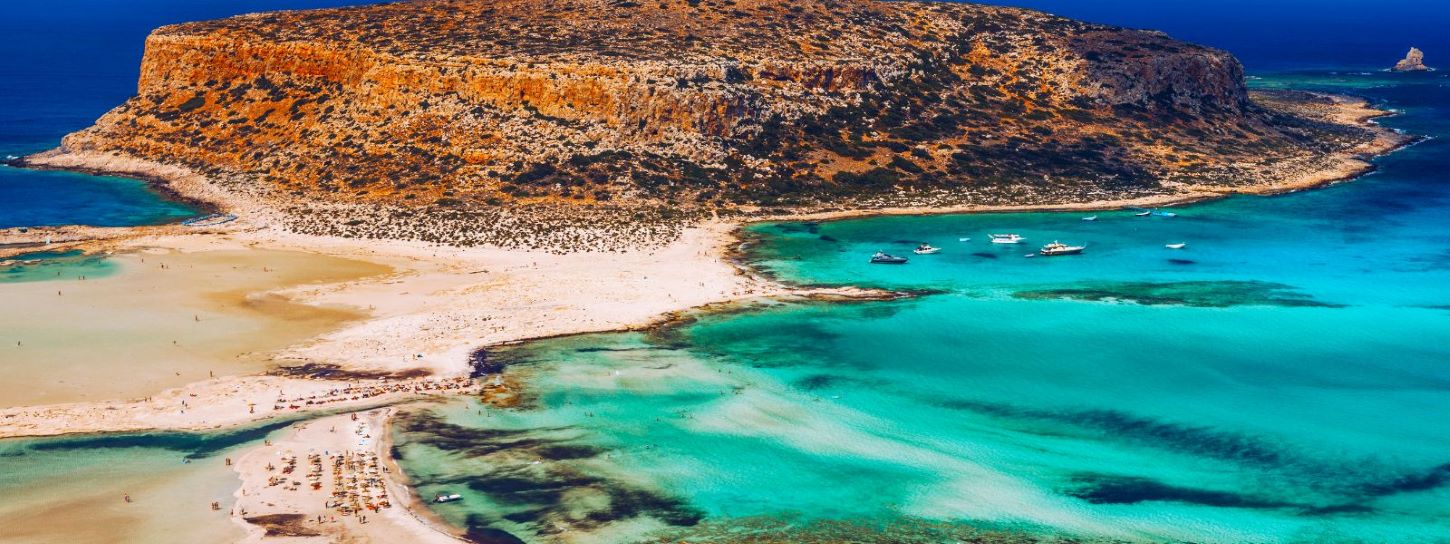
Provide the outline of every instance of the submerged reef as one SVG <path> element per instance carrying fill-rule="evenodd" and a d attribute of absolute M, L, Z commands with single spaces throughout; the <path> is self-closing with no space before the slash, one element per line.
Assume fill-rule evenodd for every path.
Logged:
<path fill-rule="evenodd" d="M 693 526 L 704 516 L 682 500 L 664 493 L 596 474 L 573 462 L 593 459 L 605 453 L 604 449 L 578 442 L 578 432 L 566 427 L 519 430 L 473 428 L 450 423 L 427 411 L 404 413 L 395 424 L 404 442 L 412 447 L 425 446 L 485 468 L 439 478 L 414 477 L 414 485 L 459 485 L 484 496 L 495 506 L 486 513 L 470 513 L 465 524 L 470 538 L 477 542 L 513 542 L 517 537 L 494 525 L 503 523 L 525 527 L 536 536 L 590 532 L 613 522 L 649 518 L 670 526 Z M 403 448 L 394 448 L 397 453 L 407 455 Z"/>
<path fill-rule="evenodd" d="M 1255 281 L 1225 280 L 1221 281 L 1147 282 L 1097 282 L 1070 287 L 1024 290 L 1013 293 L 1014 298 L 1033 300 L 1060 299 L 1103 302 L 1128 302 L 1145 305 L 1171 305 L 1216 308 L 1256 305 L 1270 306 L 1338 308 L 1342 305 L 1315 300 L 1312 296 L 1299 292 L 1292 286 L 1273 282 Z"/>
<path fill-rule="evenodd" d="M 647 541 L 660 543 L 689 542 L 772 544 L 824 544 L 847 543 L 934 544 L 948 542 L 983 544 L 1099 544 L 1119 541 L 1107 539 L 1080 538 L 1015 528 L 994 529 L 963 522 L 941 521 L 902 516 L 878 520 L 824 520 L 802 519 L 789 516 L 755 516 L 707 521 L 692 528 L 662 532 Z"/>

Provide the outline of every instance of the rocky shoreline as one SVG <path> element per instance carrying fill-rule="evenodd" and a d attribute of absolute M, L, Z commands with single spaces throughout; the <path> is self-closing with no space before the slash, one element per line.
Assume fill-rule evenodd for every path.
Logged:
<path fill-rule="evenodd" d="M 848 199 L 850 204 L 785 207 L 750 207 L 700 214 L 663 214 L 648 205 L 628 218 L 616 210 L 558 207 L 535 207 L 512 211 L 419 213 L 372 204 L 336 203 L 319 208 L 294 198 L 254 191 L 246 194 L 189 169 L 112 153 L 74 152 L 62 148 L 11 161 L 16 166 L 143 179 L 171 197 L 208 211 L 236 214 L 241 219 L 220 229 L 196 229 L 211 232 L 231 232 L 253 228 L 283 229 L 297 234 L 352 239 L 411 241 L 465 247 L 486 245 L 562 254 L 581 252 L 610 253 L 667 246 L 694 224 L 712 219 L 741 223 L 774 220 L 822 220 L 881 215 L 1048 211 L 1079 211 L 1180 205 L 1238 194 L 1268 195 L 1303 190 L 1352 179 L 1374 171 L 1370 159 L 1415 142 L 1414 138 L 1379 126 L 1374 120 L 1392 114 L 1356 97 L 1297 92 L 1274 93 L 1275 107 L 1324 122 L 1363 129 L 1366 135 L 1350 144 L 1321 154 L 1286 160 L 1231 184 L 1183 184 L 1168 178 L 1153 192 L 1041 194 L 989 195 L 957 191 L 906 193 L 893 198 Z M 178 232 L 174 226 L 103 229 L 83 227 L 34 228 L 26 235 L 13 229 L 0 233 L 0 257 L 50 236 L 69 241 L 127 237 L 142 233 Z"/>

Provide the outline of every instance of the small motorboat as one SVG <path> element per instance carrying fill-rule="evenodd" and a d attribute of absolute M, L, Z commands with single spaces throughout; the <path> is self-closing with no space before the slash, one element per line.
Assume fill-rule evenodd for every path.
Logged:
<path fill-rule="evenodd" d="M 941 249 L 930 245 L 926 243 L 923 243 L 913 250 L 914 253 L 920 255 L 928 255 L 937 253 L 941 251 Z"/>
<path fill-rule="evenodd" d="M 878 251 L 870 259 L 870 264 L 906 264 L 909 260 L 904 257 L 898 257 Z"/>
<path fill-rule="evenodd" d="M 957 240 L 960 242 L 965 242 L 970 241 L 970 238 L 968 237 L 961 237 Z"/>
<path fill-rule="evenodd" d="M 1098 217 L 1097 215 L 1093 215 L 1091 216 L 1087 216 L 1080 219 L 1083 221 L 1095 221 L 1099 218 Z"/>
<path fill-rule="evenodd" d="M 1152 216 L 1163 217 L 1175 217 L 1178 215 L 1173 212 L 1160 211 L 1152 211 Z"/>
<path fill-rule="evenodd" d="M 1023 238 L 1016 234 L 989 234 L 992 243 L 997 244 L 1018 244 L 1022 242 Z"/>
<path fill-rule="evenodd" d="M 1169 249 L 1173 249 L 1176 250 L 1185 248 L 1187 244 L 1185 243 L 1173 243 L 1171 244 L 1166 244 L 1165 247 Z"/>
<path fill-rule="evenodd" d="M 1051 256 L 1074 255 L 1082 253 L 1085 249 L 1085 246 L 1071 246 L 1056 241 L 1046 245 L 1041 248 L 1040 253 L 1045 256 Z"/>
<path fill-rule="evenodd" d="M 1143 210 L 1143 211 L 1133 214 L 1137 217 L 1145 217 L 1153 214 L 1153 210 Z"/>
<path fill-rule="evenodd" d="M 435 503 L 444 503 L 457 501 L 462 499 L 462 495 L 454 493 L 450 494 L 441 493 L 436 495 L 433 501 Z"/>

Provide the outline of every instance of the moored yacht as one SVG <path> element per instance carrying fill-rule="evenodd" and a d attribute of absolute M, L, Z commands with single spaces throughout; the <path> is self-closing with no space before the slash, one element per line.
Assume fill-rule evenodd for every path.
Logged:
<path fill-rule="evenodd" d="M 913 250 L 914 253 L 920 255 L 927 255 L 937 253 L 942 250 L 927 243 L 923 243 Z"/>
<path fill-rule="evenodd" d="M 1073 255 L 1082 253 L 1086 246 L 1071 246 L 1055 241 L 1042 247 L 1040 253 L 1045 256 L 1050 256 Z"/>
<path fill-rule="evenodd" d="M 1018 244 L 1022 242 L 1023 238 L 1016 234 L 988 234 L 991 238 L 992 243 L 997 244 Z"/>
<path fill-rule="evenodd" d="M 870 258 L 870 264 L 903 264 L 907 263 L 908 259 L 904 257 L 898 257 L 879 251 Z"/>
<path fill-rule="evenodd" d="M 450 494 L 441 493 L 436 495 L 433 502 L 436 503 L 444 503 L 462 500 L 462 495 L 454 493 Z"/>

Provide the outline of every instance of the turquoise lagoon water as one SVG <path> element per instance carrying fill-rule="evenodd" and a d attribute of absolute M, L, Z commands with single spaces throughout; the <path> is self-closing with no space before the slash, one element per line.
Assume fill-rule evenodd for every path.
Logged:
<path fill-rule="evenodd" d="M 164 224 L 196 216 L 195 210 L 181 203 L 167 199 L 149 189 L 146 183 L 138 180 L 106 176 L 92 176 L 78 173 L 32 171 L 0 166 L 0 228 L 51 226 L 79 224 L 104 227 Z"/>
<path fill-rule="evenodd" d="M 738 538 L 756 533 L 790 540 L 953 541 L 985 529 L 1135 541 L 1254 542 L 1450 542 L 1450 234 L 1450 184 L 1443 174 L 1450 146 L 1433 138 L 1378 161 L 1379 171 L 1354 182 L 1290 196 L 1237 198 L 1174 209 L 1178 217 L 1135 217 L 1129 212 L 1082 214 L 1049 213 L 877 218 L 814 224 L 765 224 L 752 227 L 756 265 L 792 282 L 932 290 L 937 294 L 895 302 L 774 304 L 714 315 L 662 331 L 554 339 L 492 354 L 528 385 L 525 407 L 505 410 L 455 404 L 402 421 L 398 451 L 422 493 L 459 492 L 466 498 L 434 509 L 481 535 L 546 542 L 559 533 L 589 531 L 602 541 Z M 1445 75 L 1319 74 L 1267 78 L 1258 84 L 1353 90 L 1406 112 L 1384 123 L 1432 138 L 1450 133 Z M 904 254 L 922 240 L 945 249 L 898 267 L 868 265 L 865 258 L 878 249 Z M 1055 239 L 1089 246 L 1078 258 L 1024 258 L 1036 246 Z M 1003 247 L 986 243 L 989 232 L 1019 232 L 1028 244 Z"/>
<path fill-rule="evenodd" d="M 76 250 L 70 251 L 43 251 L 20 254 L 6 259 L 0 259 L 0 284 L 47 280 L 84 278 L 91 279 L 105 277 L 115 273 L 120 268 L 117 264 L 109 260 L 102 254 L 86 253 Z"/>

